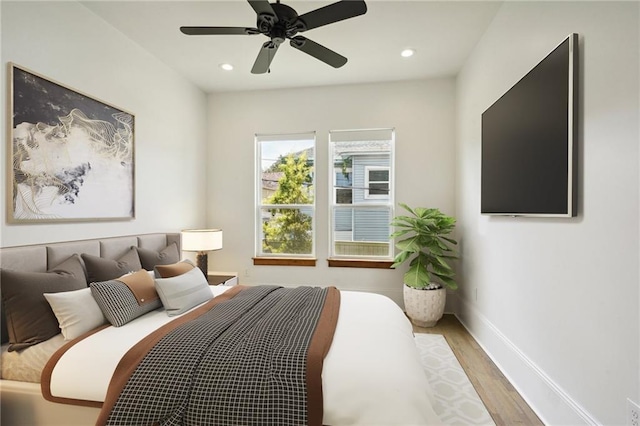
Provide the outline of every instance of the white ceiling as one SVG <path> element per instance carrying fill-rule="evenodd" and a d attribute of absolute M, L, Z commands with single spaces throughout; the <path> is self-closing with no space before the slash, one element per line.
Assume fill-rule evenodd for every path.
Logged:
<path fill-rule="evenodd" d="M 456 75 L 493 18 L 501 3 L 489 1 L 441 1 L 367 0 L 367 14 L 304 32 L 304 36 L 333 50 L 348 58 L 347 64 L 341 68 L 335 69 L 283 43 L 271 65 L 271 74 L 251 75 L 250 70 L 263 43 L 269 39 L 262 35 L 229 35 L 185 36 L 179 30 L 179 26 L 226 26 L 255 27 L 256 14 L 246 0 L 212 1 L 90 1 L 81 3 L 136 43 L 185 77 L 206 92 L 220 92 L 405 80 Z M 300 15 L 333 2 L 329 1 L 282 0 Z M 402 58 L 399 51 L 408 47 L 415 49 L 417 54 L 410 58 Z M 224 71 L 218 66 L 223 63 L 230 63 L 235 67 L 233 71 Z"/>

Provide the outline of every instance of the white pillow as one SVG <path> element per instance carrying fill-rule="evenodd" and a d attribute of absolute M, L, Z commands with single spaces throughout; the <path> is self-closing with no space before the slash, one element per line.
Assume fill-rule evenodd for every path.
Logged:
<path fill-rule="evenodd" d="M 199 268 L 193 268 L 192 270 L 180 275 L 168 278 L 156 278 L 155 283 L 156 289 L 169 316 L 178 315 L 198 305 L 211 299 L 213 295 L 209 287 L 207 280 L 202 272 Z"/>
<path fill-rule="evenodd" d="M 107 321 L 91 292 L 91 289 L 87 287 L 79 290 L 53 293 L 44 293 L 44 296 L 50 305 L 59 323 L 60 328 L 65 340 L 71 340 L 106 323 Z"/>

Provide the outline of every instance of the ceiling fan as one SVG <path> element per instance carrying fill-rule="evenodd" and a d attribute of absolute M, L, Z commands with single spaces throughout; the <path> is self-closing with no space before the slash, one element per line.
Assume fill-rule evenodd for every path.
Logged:
<path fill-rule="evenodd" d="M 250 35 L 263 34 L 270 39 L 262 45 L 251 71 L 254 75 L 268 72 L 272 61 L 279 47 L 288 38 L 291 46 L 320 60 L 335 68 L 339 68 L 347 62 L 347 58 L 307 38 L 297 34 L 316 28 L 364 14 L 368 10 L 364 0 L 344 0 L 322 7 L 299 16 L 295 10 L 277 0 L 275 4 L 265 0 L 247 0 L 257 14 L 257 21 L 256 28 L 250 27 L 218 27 L 184 26 L 180 27 L 180 31 L 187 35 Z"/>

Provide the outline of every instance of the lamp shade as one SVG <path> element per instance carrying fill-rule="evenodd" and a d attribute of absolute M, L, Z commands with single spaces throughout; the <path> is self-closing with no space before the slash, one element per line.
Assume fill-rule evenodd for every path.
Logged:
<path fill-rule="evenodd" d="M 223 245 L 223 233 L 221 229 L 194 229 L 192 230 L 183 230 L 181 233 L 181 238 L 182 250 L 187 251 L 205 252 L 222 249 Z"/>

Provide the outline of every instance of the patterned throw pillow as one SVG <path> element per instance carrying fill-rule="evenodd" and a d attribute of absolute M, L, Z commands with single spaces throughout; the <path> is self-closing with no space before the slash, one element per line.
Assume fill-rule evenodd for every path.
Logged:
<path fill-rule="evenodd" d="M 161 307 L 162 303 L 155 291 L 155 285 L 153 279 L 147 271 L 142 270 L 127 276 L 121 277 L 117 280 L 112 280 L 101 282 L 94 282 L 90 284 L 91 291 L 98 305 L 109 322 L 115 327 L 119 327 L 151 311 Z M 145 295 L 156 295 L 151 297 Z"/>

